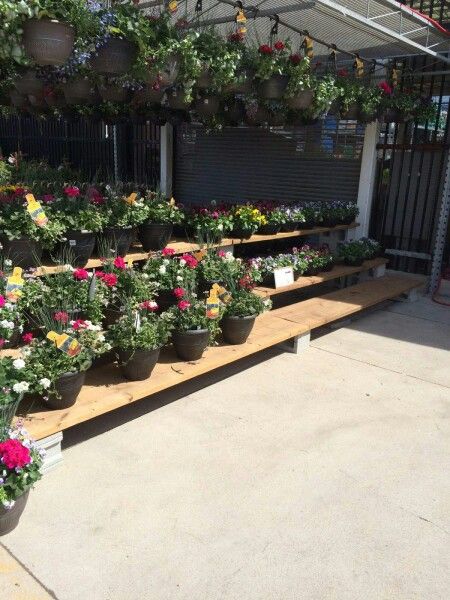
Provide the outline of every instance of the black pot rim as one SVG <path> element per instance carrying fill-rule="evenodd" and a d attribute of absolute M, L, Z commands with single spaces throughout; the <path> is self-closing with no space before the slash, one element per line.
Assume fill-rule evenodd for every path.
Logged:
<path fill-rule="evenodd" d="M 224 316 L 222 320 L 236 320 L 234 321 L 243 320 L 252 320 L 256 319 L 259 315 L 255 314 L 253 315 L 248 315 L 243 317 L 234 315 L 228 315 Z"/>

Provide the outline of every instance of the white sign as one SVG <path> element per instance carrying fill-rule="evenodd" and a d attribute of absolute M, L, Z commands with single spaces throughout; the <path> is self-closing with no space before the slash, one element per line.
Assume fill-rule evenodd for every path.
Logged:
<path fill-rule="evenodd" d="M 275 288 L 283 287 L 294 283 L 294 272 L 293 267 L 285 267 L 283 268 L 275 269 L 274 272 Z"/>

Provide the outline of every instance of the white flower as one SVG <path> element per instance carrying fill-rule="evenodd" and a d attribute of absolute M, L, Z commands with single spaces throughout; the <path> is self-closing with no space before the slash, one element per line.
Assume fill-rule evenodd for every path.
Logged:
<path fill-rule="evenodd" d="M 23 369 L 25 366 L 25 361 L 22 359 L 19 358 L 13 361 L 13 363 L 14 368 L 15 368 L 18 370 Z"/>
<path fill-rule="evenodd" d="M 176 279 L 177 282 L 183 282 L 183 277 L 181 276 L 177 276 Z"/>
<path fill-rule="evenodd" d="M 225 259 L 230 262 L 234 261 L 234 257 L 232 253 L 233 252 L 228 251 L 227 253 L 226 251 Z"/>
<path fill-rule="evenodd" d="M 112 348 L 111 344 L 107 343 L 104 346 L 105 350 L 108 351 L 112 349 Z"/>
<path fill-rule="evenodd" d="M 159 273 L 161 274 L 165 274 L 166 272 L 166 267 L 163 265 L 162 264 L 159 268 Z"/>
<path fill-rule="evenodd" d="M 98 336 L 97 339 L 100 342 L 104 342 L 105 340 L 105 336 L 102 334 Z"/>
<path fill-rule="evenodd" d="M 186 265 L 186 261 L 184 259 L 180 259 L 179 262 L 180 266 L 184 266 Z"/>
<path fill-rule="evenodd" d="M 13 385 L 13 391 L 18 394 L 25 392 L 27 392 L 29 389 L 29 383 L 27 382 L 20 382 Z"/>
<path fill-rule="evenodd" d="M 163 262 L 164 265 L 169 265 L 170 263 L 171 262 L 167 259 L 164 259 Z"/>
<path fill-rule="evenodd" d="M 40 379 L 39 383 L 44 389 L 48 389 L 50 387 L 51 383 L 51 381 L 47 378 L 43 378 L 41 379 Z"/>
<path fill-rule="evenodd" d="M 223 224 L 219 223 L 217 226 L 217 229 L 221 231 L 222 229 L 223 231 Z"/>
<path fill-rule="evenodd" d="M 13 322 L 5 319 L 0 322 L 0 326 L 6 329 L 14 329 L 15 324 Z"/>
<path fill-rule="evenodd" d="M 22 347 L 21 352 L 22 356 L 26 357 L 30 354 L 32 350 L 31 347 L 27 346 L 23 348 Z"/>

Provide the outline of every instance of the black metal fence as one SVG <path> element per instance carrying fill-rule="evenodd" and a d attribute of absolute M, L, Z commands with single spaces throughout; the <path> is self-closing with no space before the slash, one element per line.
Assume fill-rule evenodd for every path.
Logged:
<path fill-rule="evenodd" d="M 135 125 L 130 123 L 113 126 L 98 122 L 79 121 L 75 123 L 60 119 L 37 119 L 30 116 L 0 118 L 0 150 L 5 155 L 19 150 L 29 159 L 47 159 L 51 165 L 56 166 L 65 160 L 73 167 L 81 170 L 86 179 L 97 178 L 101 180 L 110 180 L 116 175 L 119 180 L 132 181 L 152 187 L 158 186 L 160 178 L 160 127 L 153 124 Z"/>

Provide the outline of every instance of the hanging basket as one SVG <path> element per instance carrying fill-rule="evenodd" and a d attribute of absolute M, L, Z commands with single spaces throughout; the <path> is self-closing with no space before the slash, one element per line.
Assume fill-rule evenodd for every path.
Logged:
<path fill-rule="evenodd" d="M 180 90 L 173 90 L 167 93 L 167 102 L 169 107 L 174 110 L 187 110 L 190 106 L 190 102 L 186 100 L 186 95 L 184 91 Z"/>
<path fill-rule="evenodd" d="M 386 109 L 382 116 L 384 123 L 403 123 L 408 121 L 412 119 L 412 115 L 405 114 L 404 112 L 397 109 Z"/>
<path fill-rule="evenodd" d="M 25 22 L 23 29 L 23 44 L 26 54 L 34 60 L 39 66 L 56 66 L 63 65 L 67 60 L 72 52 L 74 44 L 74 28 L 70 25 L 56 20 L 42 18 L 44 19 L 30 19 Z"/>
<path fill-rule="evenodd" d="M 43 93 L 44 85 L 43 81 L 37 78 L 35 70 L 27 70 L 24 74 L 17 78 L 14 83 L 14 86 L 19 93 L 25 95 L 31 94 L 38 95 Z"/>
<path fill-rule="evenodd" d="M 284 94 L 289 80 L 289 76 L 281 74 L 273 74 L 269 79 L 259 82 L 258 87 L 258 93 L 261 98 L 268 99 L 281 99 Z"/>
<path fill-rule="evenodd" d="M 131 68 L 137 56 L 137 48 L 135 44 L 128 40 L 115 37 L 111 37 L 98 51 L 97 55 L 91 59 L 91 65 L 94 71 L 101 74 L 110 75 L 120 75 L 128 72 Z"/>
<path fill-rule="evenodd" d="M 134 98 L 134 102 L 138 104 L 147 103 L 156 104 L 160 104 L 164 94 L 164 89 L 159 89 L 157 90 L 153 89 L 151 85 L 146 85 L 143 89 L 136 92 Z"/>
<path fill-rule="evenodd" d="M 224 87 L 224 93 L 247 94 L 251 94 L 253 86 L 254 70 L 246 69 L 237 74 L 236 72 L 235 81 Z"/>
<path fill-rule="evenodd" d="M 245 118 L 245 108 L 242 102 L 237 101 L 229 105 L 225 106 L 224 115 L 225 120 L 228 125 L 236 126 L 243 122 Z"/>
<path fill-rule="evenodd" d="M 92 88 L 91 82 L 86 78 L 78 77 L 71 81 L 63 84 L 61 87 L 67 104 L 92 104 L 95 100 L 96 96 Z"/>
<path fill-rule="evenodd" d="M 199 89 L 207 89 L 211 87 L 213 83 L 213 77 L 211 72 L 208 68 L 204 68 L 204 69 L 197 79 L 196 82 L 196 87 Z"/>
<path fill-rule="evenodd" d="M 103 85 L 98 85 L 98 92 L 102 100 L 106 102 L 125 102 L 129 101 L 131 95 L 130 90 L 121 86 L 112 84 L 105 84 Z"/>
<path fill-rule="evenodd" d="M 358 120 L 359 116 L 360 109 L 358 104 L 357 103 L 353 103 L 351 104 L 350 104 L 347 110 L 340 110 L 340 119 L 345 120 Z"/>
<path fill-rule="evenodd" d="M 195 100 L 195 109 L 197 113 L 201 116 L 205 117 L 209 117 L 214 116 L 218 112 L 220 105 L 220 100 L 218 96 L 214 95 L 206 95 Z"/>
<path fill-rule="evenodd" d="M 304 90 L 299 92 L 296 96 L 289 98 L 285 100 L 286 104 L 291 108 L 297 110 L 303 110 L 308 109 L 311 105 L 314 99 L 314 90 Z"/>
<path fill-rule="evenodd" d="M 29 105 L 28 98 L 15 90 L 10 91 L 10 98 L 12 106 L 13 106 L 18 109 L 26 109 Z"/>
<path fill-rule="evenodd" d="M 162 69 L 157 72 L 151 70 L 147 79 L 148 83 L 152 84 L 157 80 L 160 86 L 160 87 L 164 89 L 168 87 L 173 85 L 176 81 L 180 70 L 180 58 L 177 54 L 169 57 L 166 62 Z"/>

